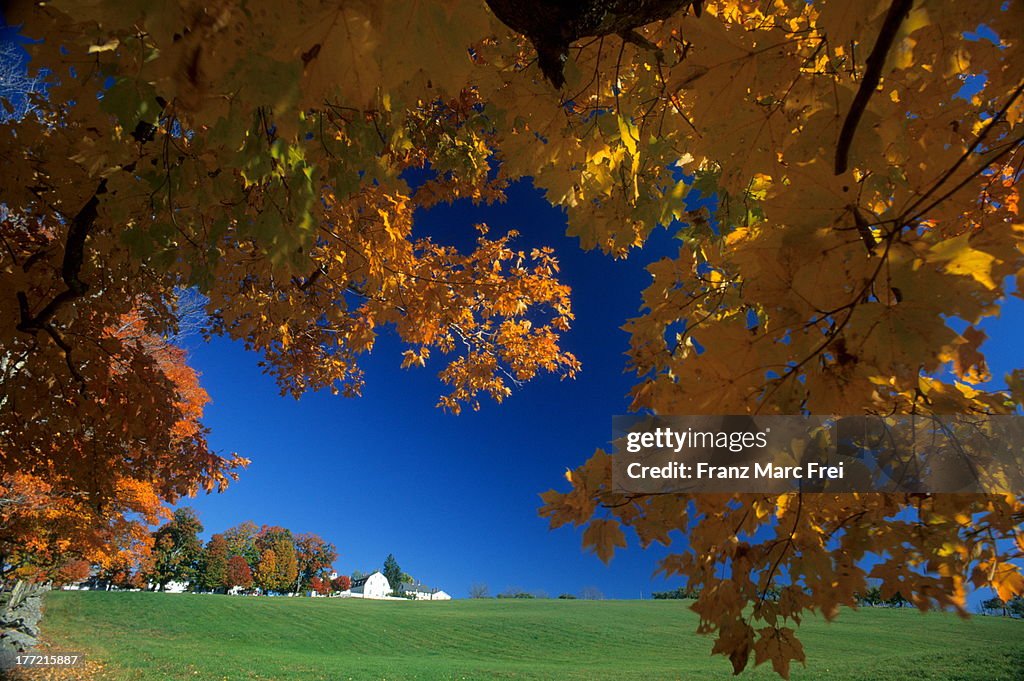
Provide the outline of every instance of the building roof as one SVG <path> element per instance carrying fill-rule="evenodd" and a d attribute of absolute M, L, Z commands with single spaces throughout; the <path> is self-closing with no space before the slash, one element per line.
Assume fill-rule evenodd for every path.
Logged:
<path fill-rule="evenodd" d="M 364 585 L 369 578 L 376 574 L 384 575 L 378 571 L 374 571 L 374 572 L 364 576 L 360 578 L 351 580 L 351 588 L 359 587 Z"/>
<path fill-rule="evenodd" d="M 435 593 L 441 591 L 440 589 L 434 588 L 421 583 L 402 583 L 400 587 L 400 591 L 408 592 L 431 593 Z"/>

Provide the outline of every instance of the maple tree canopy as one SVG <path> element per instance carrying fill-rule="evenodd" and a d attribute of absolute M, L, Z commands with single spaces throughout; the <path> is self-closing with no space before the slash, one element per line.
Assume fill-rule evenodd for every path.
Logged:
<path fill-rule="evenodd" d="M 499 202 L 508 182 L 527 177 L 568 214 L 568 230 L 586 247 L 624 258 L 660 226 L 679 230 L 679 253 L 653 264 L 640 315 L 628 322 L 634 407 L 664 414 L 1011 413 L 1024 401 L 1024 371 L 1010 375 L 1008 392 L 987 392 L 980 320 L 997 313 L 1011 276 L 1024 291 L 1024 228 L 1018 212 L 1024 78 L 1020 48 L 1021 2 L 814 1 L 736 2 L 685 3 L 668 17 L 640 27 L 622 17 L 553 49 L 541 73 L 535 42 L 509 29 L 481 1 L 274 0 L 53 0 L 41 5 L 15 1 L 6 18 L 33 39 L 31 68 L 47 68 L 50 85 L 33 114 L 0 126 L 3 211 L 0 257 L 0 474 L 45 477 L 52 493 L 83 500 L 105 519 L 128 483 L 146 487 L 160 500 L 226 484 L 242 460 L 214 456 L 195 427 L 199 385 L 158 346 L 177 326 L 176 291 L 195 288 L 207 297 L 207 332 L 243 340 L 291 395 L 322 387 L 356 395 L 362 379 L 357 360 L 389 326 L 406 345 L 402 366 L 437 366 L 446 388 L 439 405 L 456 412 L 545 372 L 571 377 L 579 363 L 559 342 L 574 317 L 552 252 L 517 250 L 514 234 L 492 235 L 482 225 L 475 249 L 467 253 L 412 235 L 413 210 L 460 198 Z M 833 617 L 877 578 L 885 599 L 898 592 L 919 607 L 964 608 L 967 585 L 993 586 L 1004 600 L 1024 590 L 1020 572 L 1022 499 L 1014 495 L 615 495 L 610 488 L 610 458 L 600 451 L 569 476 L 571 491 L 545 493 L 543 513 L 556 525 L 585 523 L 584 543 L 607 561 L 632 527 L 643 545 L 686 533 L 685 545 L 660 563 L 699 592 L 700 628 L 736 669 L 768 661 L 782 675 L 805 656 L 792 628 L 809 610 Z M 715 214 L 685 207 L 692 193 L 717 196 Z M 429 167 L 431 179 L 410 187 L 404 171 Z M 255 579 L 271 579 L 273 553 L 265 550 Z M 131 317 L 138 333 L 119 331 Z M 958 334 L 946 320 L 967 322 Z"/>

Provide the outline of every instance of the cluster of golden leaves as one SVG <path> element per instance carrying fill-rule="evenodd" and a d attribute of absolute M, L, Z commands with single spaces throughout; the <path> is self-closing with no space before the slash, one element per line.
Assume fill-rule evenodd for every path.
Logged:
<path fill-rule="evenodd" d="M 507 395 L 509 382 L 529 380 L 540 370 L 572 375 L 579 366 L 573 356 L 558 349 L 558 337 L 572 320 L 567 288 L 556 281 L 557 263 L 548 250 L 514 251 L 508 235 L 495 241 L 482 236 L 469 254 L 412 236 L 413 210 L 464 196 L 483 201 L 501 200 L 503 178 L 495 178 L 486 117 L 478 96 L 461 90 L 473 65 L 468 52 L 435 66 L 459 62 L 464 75 L 450 74 L 460 86 L 440 86 L 449 79 L 409 83 L 430 65 L 386 45 L 410 25 L 435 25 L 440 37 L 453 15 L 419 3 L 392 13 L 376 3 L 329 4 L 282 8 L 269 3 L 229 4 L 168 3 L 159 13 L 147 5 L 56 5 L 28 10 L 25 30 L 50 36 L 34 52 L 33 65 L 51 65 L 57 81 L 49 92 L 47 120 L 20 122 L 5 145 L 17 159 L 11 182 L 20 186 L 15 205 L 22 220 L 72 215 L 97 192 L 97 215 L 87 256 L 102 254 L 104 275 L 153 277 L 158 300 L 175 286 L 196 286 L 209 297 L 210 332 L 228 334 L 265 353 L 268 368 L 290 394 L 325 387 L 357 394 L 362 380 L 356 357 L 371 348 L 380 327 L 393 325 L 422 365 L 433 347 L 457 355 L 441 377 L 454 388 L 440 403 L 455 410 L 478 394 Z M 436 177 L 413 191 L 401 174 L 428 164 Z M 57 200 L 58 188 L 37 179 L 74 176 L 77 194 Z M 475 36 L 487 35 L 488 16 L 481 25 L 458 25 Z M 173 313 L 153 320 L 159 330 L 173 325 Z M 379 75 L 401 71 L 401 86 Z M 427 95 L 449 91 L 457 95 L 449 101 Z M 28 301 L 34 314 L 47 299 Z"/>
<path fill-rule="evenodd" d="M 0 344 L 18 369 L 9 390 L 29 391 L 16 407 L 27 425 L 32 413 L 58 414 L 70 427 L 105 411 L 73 400 L 74 383 L 97 381 L 107 362 L 93 347 L 98 331 L 131 309 L 147 309 L 147 331 L 160 336 L 176 323 L 169 299 L 177 286 L 196 286 L 209 297 L 210 331 L 227 334 L 262 352 L 285 392 L 328 387 L 355 394 L 362 383 L 357 363 L 382 327 L 393 327 L 406 344 L 405 367 L 452 353 L 441 374 L 452 390 L 440 403 L 453 411 L 546 370 L 571 376 L 578 364 L 558 343 L 573 316 L 551 252 L 516 252 L 508 237 L 480 239 L 468 255 L 412 233 L 414 210 L 457 198 L 500 201 L 505 182 L 527 176 L 568 214 L 569 230 L 586 247 L 624 257 L 659 226 L 679 229 L 681 252 L 653 265 L 640 316 L 628 322 L 635 408 L 664 413 L 1010 413 L 1024 396 L 1024 374 L 1013 374 L 1010 395 L 980 390 L 987 374 L 978 322 L 998 312 L 1010 276 L 1024 283 L 1018 187 L 1024 105 L 1019 33 L 1021 2 L 710 1 L 699 19 L 684 11 L 641 32 L 658 50 L 613 36 L 583 40 L 571 47 L 561 92 L 539 75 L 532 46 L 500 25 L 481 2 L 170 0 L 166 2 L 53 0 L 42 7 L 13 7 L 8 18 L 44 41 L 31 46 L 34 65 L 49 68 L 55 80 L 39 116 L 0 128 L 4 161 L 3 290 L 25 293 L 25 310 L 11 293 L 0 299 Z M 803 654 L 790 626 L 809 610 L 832 616 L 874 577 L 921 607 L 963 607 L 965 582 L 1019 593 L 1021 499 L 1012 497 L 846 496 L 666 496 L 626 498 L 611 494 L 609 458 L 600 452 L 570 475 L 571 492 L 546 494 L 544 512 L 555 523 L 588 524 L 583 540 L 605 559 L 626 542 L 623 525 L 632 527 L 645 544 L 687 532 L 686 549 L 663 560 L 662 569 L 701 588 L 702 628 L 737 668 L 768 661 L 783 675 Z M 66 266 L 81 226 L 88 225 L 80 271 Z M 688 209 L 685 198 L 716 195 L 716 214 Z M 405 172 L 429 166 L 433 179 L 411 188 Z M 861 567 L 868 553 L 883 557 L 868 575 Z M 962 334 L 946 324 L 951 316 L 968 323 Z"/>
<path fill-rule="evenodd" d="M 163 503 L 202 489 L 223 489 L 246 460 L 210 453 L 199 418 L 208 399 L 182 353 L 167 342 L 181 322 L 175 299 L 182 288 L 196 288 L 207 298 L 205 332 L 228 335 L 263 353 L 266 367 L 288 394 L 323 388 L 357 395 L 363 380 L 357 361 L 382 329 L 394 329 L 407 345 L 402 366 L 425 365 L 433 355 L 449 355 L 439 374 L 449 390 L 438 404 L 456 412 L 487 394 L 500 402 L 514 385 L 547 371 L 572 376 L 580 365 L 558 342 L 572 319 L 568 288 L 557 281 L 558 264 L 549 249 L 515 250 L 512 234 L 488 239 L 485 227 L 468 253 L 411 233 L 414 210 L 460 196 L 489 201 L 503 198 L 486 145 L 476 139 L 486 124 L 476 97 L 451 86 L 451 102 L 424 98 L 394 112 L 372 66 L 351 62 L 356 102 L 335 93 L 345 60 L 362 60 L 383 34 L 397 37 L 419 18 L 443 32 L 452 15 L 419 5 L 410 16 L 381 12 L 375 2 L 340 8 L 323 2 L 302 8 L 256 3 L 172 3 L 19 5 L 6 17 L 46 40 L 32 46 L 32 69 L 47 69 L 52 84 L 34 115 L 0 126 L 5 163 L 0 260 L 0 369 L 2 373 L 0 436 L 4 474 L 35 474 L 93 510 L 90 518 L 97 532 L 125 514 L 123 481 L 149 485 Z M 437 177 L 412 191 L 401 174 L 429 163 Z M 386 68 L 421 70 L 422 55 L 394 54 L 402 58 Z M 458 59 L 466 73 L 474 67 L 466 52 Z"/>
<path fill-rule="evenodd" d="M 667 414 L 1014 413 L 1022 394 L 983 391 L 976 385 L 989 379 L 977 323 L 998 312 L 1009 278 L 1024 276 L 1024 226 L 1018 212 L 1024 81 L 1019 42 L 1020 5 L 918 3 L 903 21 L 851 145 L 848 170 L 835 172 L 838 141 L 890 3 L 720 3 L 708 6 L 712 20 L 681 17 L 651 28 L 646 36 L 664 49 L 664 60 L 643 59 L 631 45 L 581 47 L 575 62 L 585 74 L 608 78 L 598 59 L 614 60 L 616 79 L 581 101 L 613 108 L 621 118 L 621 146 L 608 142 L 615 130 L 589 138 L 629 160 L 628 169 L 604 160 L 605 147 L 579 153 L 580 176 L 570 186 L 548 185 L 551 199 L 582 209 L 577 223 L 582 240 L 614 252 L 665 219 L 672 182 L 655 180 L 675 159 L 703 194 L 717 194 L 717 214 L 684 213 L 680 254 L 653 264 L 641 316 L 629 321 L 631 365 L 641 379 L 633 391 L 633 408 Z M 621 526 L 633 527 L 643 545 L 685 537 L 684 549 L 661 560 L 660 570 L 700 591 L 701 631 L 718 635 L 713 651 L 729 657 L 737 673 L 753 658 L 787 677 L 791 661 L 805 659 L 792 628 L 807 611 L 834 617 L 877 579 L 887 596 L 899 592 L 918 607 L 964 610 L 967 584 L 993 587 L 1003 599 L 1024 590 L 1020 569 L 1024 508 L 1018 496 L 840 495 L 624 495 L 612 493 L 610 457 L 602 451 L 568 475 L 572 491 L 545 493 L 543 512 L 554 524 L 585 524 L 584 542 L 606 561 L 626 540 Z M 601 175 L 584 164 L 595 156 L 621 179 L 599 181 L 618 200 L 595 203 L 585 186 Z M 950 316 L 968 323 L 960 334 L 946 322 Z M 976 92 L 960 94 L 972 73 Z M 983 24 L 995 39 L 973 35 Z"/>

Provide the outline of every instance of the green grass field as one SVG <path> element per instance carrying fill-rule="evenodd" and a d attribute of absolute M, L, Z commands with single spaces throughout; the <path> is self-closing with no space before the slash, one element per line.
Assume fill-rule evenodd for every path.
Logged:
<path fill-rule="evenodd" d="M 467 600 L 444 602 L 374 602 L 342 599 L 262 598 L 150 593 L 54 592 L 47 596 L 43 631 L 55 650 L 83 651 L 104 664 L 107 676 L 114 680 L 235 679 L 339 680 L 470 679 L 700 680 L 733 678 L 727 659 L 710 655 L 711 639 L 693 633 L 697 620 L 684 601 Z M 966 621 L 949 614 L 922 614 L 909 610 L 867 609 L 843 612 L 835 623 L 807 620 L 799 632 L 809 656 L 806 669 L 796 664 L 792 679 L 882 680 L 913 679 L 997 681 L 1024 679 L 1024 622 L 979 616 Z M 776 679 L 766 664 L 743 675 L 749 679 Z"/>

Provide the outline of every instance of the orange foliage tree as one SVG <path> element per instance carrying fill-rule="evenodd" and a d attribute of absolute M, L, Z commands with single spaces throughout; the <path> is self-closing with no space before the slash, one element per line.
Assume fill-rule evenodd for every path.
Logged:
<path fill-rule="evenodd" d="M 261 589 L 267 591 L 276 589 L 278 584 L 278 575 L 276 554 L 273 549 L 267 548 L 262 551 L 257 567 L 253 576 L 255 585 Z"/>
<path fill-rule="evenodd" d="M 0 452 L 6 453 L 0 479 L 0 496 L 3 500 L 0 522 L 4 569 L 20 576 L 42 579 L 53 576 L 64 562 L 83 559 L 121 576 L 138 573 L 152 546 L 148 528 L 167 516 L 166 504 L 203 487 L 223 487 L 244 459 L 219 457 L 208 450 L 200 417 L 209 398 L 181 349 L 146 331 L 143 314 L 134 309 L 104 328 L 98 340 L 106 361 L 91 366 L 95 380 L 87 391 L 81 383 L 68 394 L 55 381 L 51 391 L 44 382 L 18 386 L 16 376 L 28 367 L 13 369 L 4 387 Z M 31 414 L 17 406 L 42 400 Z"/>
<path fill-rule="evenodd" d="M 302 591 L 316 579 L 325 584 L 329 582 L 328 575 L 334 562 L 339 557 L 335 546 L 317 535 L 312 533 L 302 533 L 294 536 L 294 542 L 297 565 L 297 574 L 294 588 L 295 592 Z"/>
<path fill-rule="evenodd" d="M 238 555 L 233 555 L 228 560 L 226 576 L 225 580 L 228 588 L 238 587 L 244 590 L 252 587 L 254 583 L 252 571 L 245 559 Z"/>

